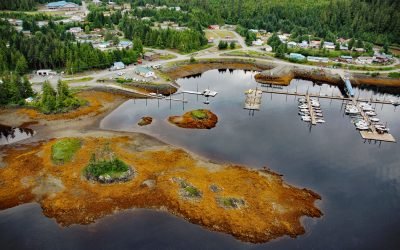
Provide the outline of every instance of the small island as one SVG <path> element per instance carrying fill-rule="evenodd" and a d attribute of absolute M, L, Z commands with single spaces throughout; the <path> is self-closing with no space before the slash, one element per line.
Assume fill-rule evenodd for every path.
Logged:
<path fill-rule="evenodd" d="M 139 120 L 138 125 L 141 126 L 146 126 L 151 124 L 153 120 L 153 118 L 151 117 L 150 117 L 147 116 L 143 117 Z"/>
<path fill-rule="evenodd" d="M 218 117 L 213 113 L 209 110 L 203 109 L 199 109 L 197 110 L 190 111 L 181 116 L 172 116 L 168 118 L 168 121 L 173 124 L 177 126 L 182 128 L 199 129 L 210 129 L 215 127 L 218 121 Z"/>

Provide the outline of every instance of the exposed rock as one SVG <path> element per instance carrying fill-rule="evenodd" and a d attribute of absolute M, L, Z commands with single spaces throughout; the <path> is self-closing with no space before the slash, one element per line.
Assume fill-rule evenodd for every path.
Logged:
<path fill-rule="evenodd" d="M 141 187 L 146 187 L 151 189 L 155 187 L 156 183 L 156 181 L 151 179 L 146 179 L 148 180 L 143 181 L 141 185 Z"/>
<path fill-rule="evenodd" d="M 153 119 L 154 118 L 150 117 L 144 116 L 146 117 L 142 117 L 138 123 L 139 126 L 144 126 L 148 125 L 152 123 Z"/>

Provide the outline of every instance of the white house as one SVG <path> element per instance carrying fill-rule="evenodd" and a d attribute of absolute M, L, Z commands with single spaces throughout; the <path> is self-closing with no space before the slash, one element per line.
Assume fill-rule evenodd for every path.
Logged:
<path fill-rule="evenodd" d="M 359 64 L 365 65 L 368 64 L 372 64 L 373 60 L 373 57 L 359 57 L 356 59 L 356 63 Z"/>
<path fill-rule="evenodd" d="M 38 70 L 37 69 L 36 74 L 40 76 L 45 76 L 54 75 L 57 73 L 55 72 L 54 72 L 50 69 L 41 69 L 43 70 Z"/>
<path fill-rule="evenodd" d="M 297 43 L 292 41 L 287 43 L 288 48 L 293 48 L 297 47 Z"/>
<path fill-rule="evenodd" d="M 308 56 L 307 59 L 307 61 L 312 62 L 328 63 L 329 61 L 329 59 L 325 57 L 318 57 Z"/>
<path fill-rule="evenodd" d="M 125 69 L 126 67 L 124 63 L 122 62 L 114 62 L 114 65 L 109 69 L 112 70 L 118 70 Z"/>
<path fill-rule="evenodd" d="M 332 42 L 324 42 L 323 47 L 323 48 L 333 50 L 335 49 L 335 44 Z"/>
<path fill-rule="evenodd" d="M 252 42 L 252 45 L 255 46 L 262 46 L 263 45 L 263 41 L 259 39 L 257 39 L 257 40 Z"/>
<path fill-rule="evenodd" d="M 137 74 L 138 74 L 143 77 L 147 78 L 154 77 L 154 78 L 156 77 L 155 73 L 148 68 L 139 66 L 140 67 L 136 67 L 135 72 Z"/>
<path fill-rule="evenodd" d="M 49 3 L 46 5 L 48 9 L 53 10 L 78 10 L 80 6 L 74 3 L 63 1 L 59 1 L 57 2 L 53 2 Z"/>
<path fill-rule="evenodd" d="M 71 27 L 67 32 L 75 34 L 80 33 L 83 31 L 81 27 Z"/>

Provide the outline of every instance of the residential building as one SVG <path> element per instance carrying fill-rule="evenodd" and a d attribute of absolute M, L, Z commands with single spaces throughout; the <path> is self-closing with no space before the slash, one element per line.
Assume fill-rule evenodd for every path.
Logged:
<path fill-rule="evenodd" d="M 348 63 L 352 63 L 353 61 L 353 60 L 352 56 L 343 56 L 343 55 L 339 57 L 339 61 Z"/>
<path fill-rule="evenodd" d="M 290 59 L 294 60 L 301 61 L 305 60 L 306 58 L 304 55 L 296 53 L 290 53 L 289 58 Z"/>
<path fill-rule="evenodd" d="M 94 3 L 92 4 L 99 5 L 102 3 L 100 0 L 93 0 L 92 2 Z"/>
<path fill-rule="evenodd" d="M 220 28 L 220 26 L 218 25 L 209 25 L 208 28 L 214 30 L 219 30 Z"/>
<path fill-rule="evenodd" d="M 340 48 L 340 50 L 344 50 L 345 51 L 349 50 L 348 46 L 346 45 L 342 45 L 341 43 Z"/>
<path fill-rule="evenodd" d="M 114 62 L 114 65 L 109 69 L 112 70 L 118 70 L 125 69 L 126 67 L 124 63 L 122 62 Z"/>
<path fill-rule="evenodd" d="M 111 43 L 110 45 L 110 42 L 103 42 L 99 44 L 96 46 L 100 49 L 105 49 L 109 47 L 110 47 Z"/>
<path fill-rule="evenodd" d="M 314 49 L 320 48 L 321 43 L 322 42 L 317 40 L 313 40 L 310 42 L 310 46 L 308 47 L 312 48 L 316 48 Z"/>
<path fill-rule="evenodd" d="M 257 39 L 257 40 L 252 42 L 252 45 L 255 46 L 262 46 L 263 45 L 263 41 L 259 39 Z"/>
<path fill-rule="evenodd" d="M 324 42 L 323 47 L 323 48 L 333 50 L 335 49 L 335 44 L 332 42 Z"/>
<path fill-rule="evenodd" d="M 40 76 L 45 76 L 54 75 L 57 73 L 55 72 L 54 72 L 50 69 L 41 69 L 43 70 L 38 70 L 37 69 L 36 74 Z"/>
<path fill-rule="evenodd" d="M 318 57 L 308 56 L 307 59 L 307 61 L 312 62 L 327 63 L 329 62 L 329 58 L 323 57 Z"/>
<path fill-rule="evenodd" d="M 297 47 L 297 43 L 292 41 L 290 42 L 288 42 L 287 45 L 288 48 L 293 48 Z"/>
<path fill-rule="evenodd" d="M 38 27 L 40 28 L 48 25 L 48 21 L 38 21 L 37 24 Z"/>
<path fill-rule="evenodd" d="M 55 10 L 79 10 L 80 7 L 77 4 L 65 1 L 59 1 L 57 2 L 53 2 L 49 3 L 46 5 L 48 9 Z"/>
<path fill-rule="evenodd" d="M 75 34 L 83 32 L 83 29 L 80 27 L 71 27 L 67 32 Z"/>
<path fill-rule="evenodd" d="M 153 77 L 155 78 L 156 77 L 154 72 L 148 68 L 139 66 L 135 68 L 135 73 L 141 76 L 146 78 Z"/>
<path fill-rule="evenodd" d="M 158 59 L 158 54 L 153 52 L 145 52 L 144 55 L 144 59 L 148 61 L 152 61 Z"/>
<path fill-rule="evenodd" d="M 357 58 L 356 61 L 357 64 L 363 64 L 361 65 L 372 64 L 373 62 L 373 57 L 361 57 L 361 56 Z"/>
<path fill-rule="evenodd" d="M 265 51 L 268 52 L 272 52 L 272 47 L 268 45 L 263 46 L 265 47 L 260 48 L 260 49 Z"/>
<path fill-rule="evenodd" d="M 363 53 L 364 51 L 365 53 L 365 49 L 363 48 L 355 48 L 354 50 L 357 52 Z"/>
<path fill-rule="evenodd" d="M 133 44 L 131 41 L 120 41 L 118 45 L 118 48 L 123 49 L 125 49 L 132 48 Z"/>
<path fill-rule="evenodd" d="M 302 42 L 298 44 L 300 48 L 304 48 L 304 49 L 309 47 L 308 41 L 304 41 L 306 40 L 302 41 Z"/>

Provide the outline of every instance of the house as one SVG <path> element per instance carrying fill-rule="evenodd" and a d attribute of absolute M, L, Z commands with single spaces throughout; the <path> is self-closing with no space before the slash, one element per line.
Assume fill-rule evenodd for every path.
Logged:
<path fill-rule="evenodd" d="M 111 43 L 110 45 L 110 42 L 104 42 L 99 44 L 96 46 L 100 49 L 105 49 L 109 47 L 110 47 Z"/>
<path fill-rule="evenodd" d="M 41 69 L 43 70 L 38 70 L 37 69 L 36 74 L 40 76 L 45 76 L 54 75 L 57 73 L 55 72 L 54 72 L 50 69 Z"/>
<path fill-rule="evenodd" d="M 99 5 L 102 3 L 100 0 L 93 0 L 92 2 L 94 3 L 92 4 Z"/>
<path fill-rule="evenodd" d="M 335 44 L 332 42 L 324 42 L 323 47 L 323 48 L 333 50 L 335 49 Z"/>
<path fill-rule="evenodd" d="M 363 48 L 355 48 L 354 50 L 357 52 L 363 53 L 364 51 L 365 53 L 365 49 Z"/>
<path fill-rule="evenodd" d="M 81 16 L 79 16 L 73 15 L 75 16 L 71 16 L 70 20 L 73 22 L 82 22 L 83 20 Z"/>
<path fill-rule="evenodd" d="M 149 21 L 152 19 L 149 17 L 142 17 L 141 20 L 145 21 Z"/>
<path fill-rule="evenodd" d="M 255 46 L 262 46 L 263 45 L 263 41 L 259 39 L 257 39 L 257 40 L 252 42 L 252 45 Z"/>
<path fill-rule="evenodd" d="M 290 53 L 289 58 L 289 59 L 293 60 L 302 61 L 306 59 L 306 57 L 304 55 L 296 53 Z"/>
<path fill-rule="evenodd" d="M 260 48 L 260 49 L 265 51 L 268 52 L 272 52 L 272 47 L 268 45 L 263 46 L 265 47 Z"/>
<path fill-rule="evenodd" d="M 378 55 L 380 54 L 376 55 L 373 57 L 373 62 L 380 63 L 385 63 L 389 61 L 389 58 L 384 55 Z"/>
<path fill-rule="evenodd" d="M 21 26 L 23 25 L 23 21 L 19 19 L 14 19 L 10 18 L 9 20 L 8 18 L 8 21 L 11 25 L 16 26 Z"/>
<path fill-rule="evenodd" d="M 37 24 L 38 27 L 40 28 L 48 25 L 48 21 L 38 21 Z"/>
<path fill-rule="evenodd" d="M 79 10 L 79 5 L 78 5 L 74 3 L 63 1 L 60 1 L 56 2 L 51 2 L 46 5 L 47 8 L 51 10 Z"/>
<path fill-rule="evenodd" d="M 281 35 L 278 35 L 278 37 L 282 43 L 286 43 L 288 38 L 285 34 Z"/>
<path fill-rule="evenodd" d="M 135 73 L 141 76 L 146 78 L 153 77 L 155 78 L 156 77 L 154 72 L 152 71 L 148 68 L 139 66 L 135 68 Z"/>
<path fill-rule="evenodd" d="M 353 61 L 353 60 L 352 56 L 343 56 L 343 55 L 339 57 L 339 61 L 348 63 L 352 63 Z"/>
<path fill-rule="evenodd" d="M 34 99 L 33 97 L 29 97 L 25 99 L 25 102 L 27 103 L 31 103 L 35 100 Z"/>
<path fill-rule="evenodd" d="M 153 52 L 145 52 L 144 55 L 144 59 L 148 61 L 152 61 L 158 59 L 158 54 Z"/>
<path fill-rule="evenodd" d="M 214 43 L 214 37 L 210 37 L 208 40 L 208 43 Z"/>
<path fill-rule="evenodd" d="M 290 42 L 288 42 L 287 45 L 288 48 L 293 48 L 297 47 L 297 43 L 292 41 Z"/>
<path fill-rule="evenodd" d="M 313 40 L 310 42 L 310 46 L 308 47 L 312 48 L 316 48 L 314 49 L 320 48 L 321 43 L 322 42 L 317 40 Z"/>
<path fill-rule="evenodd" d="M 373 58 L 371 57 L 359 57 L 356 59 L 356 63 L 359 64 L 365 65 L 366 64 L 372 64 L 373 62 Z"/>
<path fill-rule="evenodd" d="M 114 70 L 118 70 L 125 69 L 126 67 L 124 63 L 122 62 L 114 62 L 114 65 L 109 69 L 113 71 Z"/>
<path fill-rule="evenodd" d="M 31 31 L 29 30 L 22 30 L 22 33 L 27 36 L 31 36 Z"/>
<path fill-rule="evenodd" d="M 307 59 L 307 61 L 312 62 L 327 63 L 329 62 L 329 59 L 325 57 L 318 57 L 308 56 Z"/>
<path fill-rule="evenodd" d="M 219 30 L 220 28 L 220 26 L 218 25 L 209 25 L 208 28 L 214 30 Z"/>
<path fill-rule="evenodd" d="M 132 48 L 133 44 L 131 41 L 120 41 L 118 45 L 118 48 L 123 49 L 125 49 Z"/>
<path fill-rule="evenodd" d="M 248 31 L 253 33 L 257 33 L 260 32 L 256 29 L 250 29 Z"/>
<path fill-rule="evenodd" d="M 300 48 L 304 48 L 304 49 L 309 47 L 308 41 L 304 41 L 306 40 L 302 41 L 302 42 L 298 44 Z"/>
<path fill-rule="evenodd" d="M 340 48 L 340 50 L 344 50 L 345 51 L 349 50 L 348 46 L 346 45 L 342 45 L 341 43 Z"/>
<path fill-rule="evenodd" d="M 83 30 L 81 27 L 71 27 L 67 32 L 75 34 L 81 33 Z"/>

